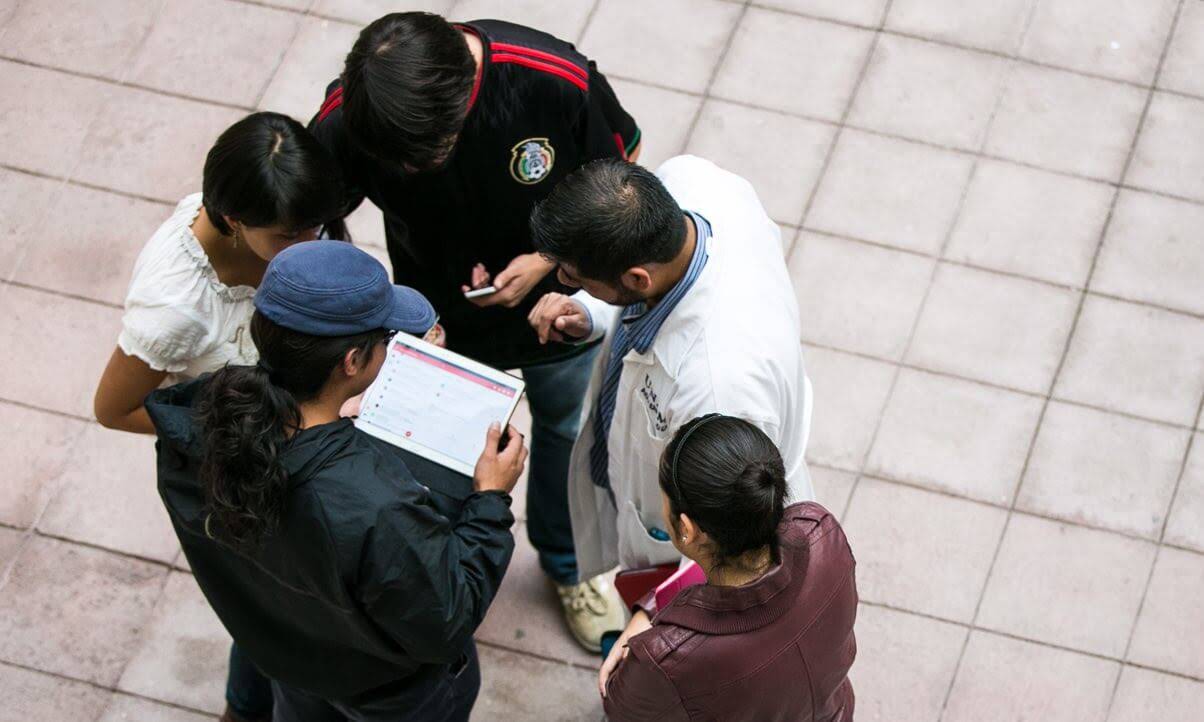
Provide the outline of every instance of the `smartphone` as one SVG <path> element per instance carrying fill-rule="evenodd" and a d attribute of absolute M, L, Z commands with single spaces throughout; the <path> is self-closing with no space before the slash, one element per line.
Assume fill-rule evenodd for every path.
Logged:
<path fill-rule="evenodd" d="M 472 299 L 493 294 L 497 292 L 497 287 L 490 285 L 479 289 L 474 289 L 464 292 L 465 299 Z"/>

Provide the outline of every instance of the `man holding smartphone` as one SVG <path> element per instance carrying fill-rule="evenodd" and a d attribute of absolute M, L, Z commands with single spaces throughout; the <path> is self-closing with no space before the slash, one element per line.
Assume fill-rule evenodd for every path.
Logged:
<path fill-rule="evenodd" d="M 545 572 L 556 584 L 571 632 L 585 648 L 599 650 L 601 633 L 623 618 L 619 600 L 601 579 L 578 579 L 567 501 L 567 471 L 596 345 L 540 344 L 525 318 L 544 293 L 568 291 L 551 273 L 554 266 L 534 251 L 527 221 L 532 208 L 564 177 L 587 162 L 601 158 L 637 159 L 641 133 L 595 65 L 568 43 L 536 30 L 499 21 L 483 20 L 454 25 L 434 14 L 410 12 L 386 15 L 364 29 L 309 127 L 337 159 L 351 193 L 347 213 L 367 197 L 382 210 L 395 281 L 418 288 L 440 311 L 449 349 L 496 367 L 523 369 L 533 421 L 527 517 L 528 533 Z"/>

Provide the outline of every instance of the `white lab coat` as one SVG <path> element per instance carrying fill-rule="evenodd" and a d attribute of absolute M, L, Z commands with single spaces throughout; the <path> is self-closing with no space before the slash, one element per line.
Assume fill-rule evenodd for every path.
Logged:
<path fill-rule="evenodd" d="M 740 417 L 757 425 L 778 445 L 785 463 L 791 503 L 815 498 L 804 458 L 811 415 L 811 390 L 802 359 L 798 305 L 786 268 L 778 226 L 769 218 L 749 182 L 694 155 L 667 160 L 656 173 L 683 209 L 698 212 L 710 222 L 709 260 L 699 277 L 664 322 L 647 354 L 630 351 L 624 358 L 615 411 L 608 437 L 609 475 L 615 499 L 591 481 L 589 458 L 594 435 L 592 411 L 609 356 L 611 333 L 622 311 L 581 292 L 573 297 L 585 305 L 594 323 L 590 340 L 606 336 L 590 385 L 581 429 L 571 456 L 568 484 L 569 501 L 580 578 L 585 580 L 619 565 L 626 570 L 677 561 L 681 556 L 669 542 L 653 539 L 648 528 L 665 529 L 658 475 L 661 453 L 681 425 L 710 411 Z"/>

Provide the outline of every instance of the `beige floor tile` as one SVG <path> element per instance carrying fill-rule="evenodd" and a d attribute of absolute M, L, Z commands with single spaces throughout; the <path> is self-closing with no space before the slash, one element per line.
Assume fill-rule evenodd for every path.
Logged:
<path fill-rule="evenodd" d="M 1204 5 L 1189 2 L 1183 4 L 1175 33 L 1170 45 L 1159 79 L 1159 87 L 1204 96 L 1204 74 L 1199 73 L 1199 68 L 1204 65 Z"/>
<path fill-rule="evenodd" d="M 1006 63 L 1000 58 L 915 39 L 885 35 L 880 38 L 848 119 L 850 123 L 910 138 L 968 150 L 977 150 L 981 144 L 1005 77 Z"/>
<path fill-rule="evenodd" d="M 870 27 L 876 26 L 880 23 L 887 0 L 762 0 L 756 4 L 781 10 Z"/>
<path fill-rule="evenodd" d="M 91 130 L 73 177 L 87 183 L 140 195 L 175 204 L 184 196 L 199 190 L 202 170 L 206 154 L 221 132 L 245 114 L 240 111 L 123 87 L 105 104 Z"/>
<path fill-rule="evenodd" d="M 38 64 L 119 80 L 124 75 L 130 60 L 141 45 L 152 24 L 157 8 L 156 4 L 142 0 L 111 0 L 105 3 L 104 12 L 97 12 L 95 4 L 76 2 L 72 0 L 40 0 L 21 3 L 9 21 L 0 46 L 0 54 Z"/>
<path fill-rule="evenodd" d="M 97 722 L 211 722 L 212 717 L 194 712 L 118 693 L 113 695 L 109 705 Z"/>
<path fill-rule="evenodd" d="M 883 416 L 882 427 L 867 462 L 866 471 L 994 504 L 1008 505 L 1016 488 L 1042 405 L 1041 399 L 948 377 L 903 368 Z"/>
<path fill-rule="evenodd" d="M 16 286 L 1 286 L 0 303 L 6 311 L 0 318 L 0 397 L 43 408 L 79 416 L 91 417 L 94 388 L 115 345 L 120 328 L 120 310 Z M 37 378 L 49 381 L 44 383 L 31 383 L 31 370 L 36 370 Z"/>
<path fill-rule="evenodd" d="M 859 652 L 850 674 L 856 697 L 856 715 L 858 722 L 936 722 L 956 667 L 958 656 L 967 633 L 964 627 L 879 607 L 860 605 L 855 631 Z"/>
<path fill-rule="evenodd" d="M 315 0 L 310 10 L 312 14 L 337 18 L 364 26 L 387 14 L 402 11 L 423 11 L 446 15 L 452 10 L 456 0 L 408 0 L 402 9 L 395 0 Z"/>
<path fill-rule="evenodd" d="M 1112 708 L 1107 722 L 1126 722 L 1138 720 L 1172 720 L 1184 722 L 1196 719 L 1204 705 L 1204 682 L 1191 680 L 1154 671 L 1126 666 L 1122 672 Z"/>
<path fill-rule="evenodd" d="M 277 65 L 289 46 L 297 30 L 299 19 L 297 14 L 260 6 L 227 0 L 166 0 L 145 43 L 133 63 L 127 80 L 135 84 L 195 97 L 244 106 L 254 106 L 266 87 Z M 206 43 L 194 42 L 198 28 L 205 28 Z"/>
<path fill-rule="evenodd" d="M 31 526 L 48 503 L 57 487 L 55 482 L 70 459 L 69 453 L 86 424 L 78 420 L 6 403 L 0 403 L 0 435 L 7 441 L 0 449 L 0 480 L 0 523 L 22 528 Z"/>
<path fill-rule="evenodd" d="M 1104 184 L 1051 173 L 1004 162 L 984 159 L 979 164 L 972 178 L 962 210 L 946 251 L 946 258 L 1063 285 L 1080 286 L 1084 283 L 1107 216 L 1114 189 Z"/>
<path fill-rule="evenodd" d="M 19 550 L 24 539 L 24 534 L 22 531 L 5 527 L 0 527 L 0 575 L 8 568 L 9 563 L 13 561 Z"/>
<path fill-rule="evenodd" d="M 360 33 L 357 26 L 323 18 L 307 17 L 300 20 L 300 28 L 258 104 L 259 108 L 283 113 L 291 116 L 306 124 L 317 114 L 325 98 L 326 87 L 342 73 L 344 59 Z"/>
<path fill-rule="evenodd" d="M 482 671 L 482 688 L 471 717 L 474 722 L 490 722 L 494 720 L 540 720 L 570 722 L 604 720 L 601 701 L 597 691 L 597 673 L 591 669 L 583 669 L 558 662 L 550 662 L 482 645 L 478 649 Z M 532 688 L 532 680 L 538 680 L 538 688 Z"/>
<path fill-rule="evenodd" d="M 99 108 L 115 91 L 113 86 L 102 82 L 0 60 L 0 97 L 21 99 L 16 103 L 7 104 L 0 114 L 0 163 L 51 175 L 65 176 L 75 167 L 91 123 Z"/>
<path fill-rule="evenodd" d="M 1175 12 L 1176 0 L 1116 0 L 1103 4 L 1089 0 L 1043 0 L 1037 4 L 1035 14 L 1021 53 L 1024 57 L 1059 66 L 1141 83 L 1149 83 L 1152 79 Z"/>
<path fill-rule="evenodd" d="M 49 722 L 62 722 L 80 720 L 93 720 L 102 712 L 112 693 L 94 686 L 0 663 L 0 699 L 4 700 L 3 719 L 12 721 Z"/>
<path fill-rule="evenodd" d="M 1013 68 L 985 148 L 988 153 L 1054 170 L 1111 180 L 1119 177 L 1133 139 L 1145 100 L 1145 91 L 1130 86 L 1019 63 Z"/>
<path fill-rule="evenodd" d="M 1055 387 L 1055 396 L 1164 421 L 1186 425 L 1192 425 L 1204 387 L 1204 321 L 1188 316 L 1150 307 L 1089 295 L 1085 302 L 1066 360 Z"/>
<path fill-rule="evenodd" d="M 1164 539 L 1165 542 L 1190 547 L 1198 551 L 1204 552 L 1204 434 L 1196 432 L 1189 456 L 1168 521 Z"/>
<path fill-rule="evenodd" d="M 1018 508 L 1090 525 L 1156 539 L 1165 517 L 1186 445 L 1189 432 L 1161 425 L 1055 401 L 1050 403 L 1033 448 L 1032 456 L 1017 503 Z"/>
<path fill-rule="evenodd" d="M 1128 658 L 1132 662 L 1198 678 L 1204 677 L 1204 646 L 1200 642 L 1200 622 L 1204 617 L 1204 554 L 1163 547 L 1158 557 L 1142 611 L 1135 630 Z"/>
<path fill-rule="evenodd" d="M 120 690 L 219 714 L 225 704 L 224 694 L 230 644 L 230 638 L 201 592 L 192 576 L 181 572 L 172 572 L 134 655 L 125 669 L 117 686 Z"/>
<path fill-rule="evenodd" d="M 1131 191 L 1122 191 L 1093 276 L 1091 288 L 1100 292 L 1204 314 L 1204 293 L 1200 293 L 1200 269 L 1204 267 L 1204 239 L 1198 231 L 1204 224 L 1204 206 Z"/>
<path fill-rule="evenodd" d="M 552 584 L 540 568 L 537 555 L 528 539 L 526 525 L 516 525 L 513 530 L 516 540 L 516 548 L 509 569 L 484 621 L 476 633 L 477 639 L 515 650 L 587 666 L 600 664 L 601 658 L 586 652 L 572 637 L 565 623 L 558 598 Z"/>
<path fill-rule="evenodd" d="M 904 351 L 935 265 L 932 259 L 898 251 L 805 232 L 800 234 L 790 258 L 789 267 L 798 299 L 805 341 L 891 359 L 899 359 Z"/>
<path fill-rule="evenodd" d="M 885 25 L 889 29 L 949 43 L 1005 53 L 1013 53 L 1017 48 L 1032 0 L 1001 0 L 989 3 L 968 3 L 963 0 L 895 0 L 892 4 Z"/>
<path fill-rule="evenodd" d="M 864 477 L 855 490 L 844 525 L 858 562 L 857 581 L 859 596 L 864 600 L 967 623 L 971 621 L 1007 516 L 1006 510 Z"/>
<path fill-rule="evenodd" d="M 653 4 L 636 0 L 601 0 L 581 40 L 581 49 L 592 58 L 598 59 L 608 73 L 632 79 L 650 81 L 700 94 L 706 89 L 722 51 L 741 11 L 738 5 L 717 0 L 662 0 Z M 681 20 L 689 17 L 689 32 L 681 32 Z"/>
<path fill-rule="evenodd" d="M 1008 722 L 1039 719 L 1048 722 L 1096 722 L 1103 719 L 1120 667 L 1118 663 L 975 630 L 971 636 L 942 720 L 946 722 Z"/>
<path fill-rule="evenodd" d="M 1204 161 L 1204 100 L 1176 96 L 1165 93 L 1155 93 L 1137 145 L 1133 161 L 1125 180 L 1132 185 L 1197 200 L 1204 201 L 1204 174 L 1199 173 Z"/>
<path fill-rule="evenodd" d="M 769 111 L 763 111 L 709 99 L 704 105 L 686 152 L 704 157 L 745 178 L 753 185 L 770 216 L 781 223 L 796 224 L 801 216 L 806 200 L 817 182 L 822 165 L 835 132 L 831 126 Z"/>
<path fill-rule="evenodd" d="M 173 211 L 170 206 L 68 184 L 62 190 L 53 209 L 35 231 L 37 240 L 29 245 L 13 277 L 19 282 L 112 304 L 123 305 L 133 267 L 145 243 Z"/>
<path fill-rule="evenodd" d="M 815 501 L 822 505 L 836 516 L 838 520 L 842 518 L 858 474 L 809 463 L 809 471 L 815 492 Z"/>
<path fill-rule="evenodd" d="M 872 32 L 766 9 L 750 8 L 743 18 L 715 81 L 712 94 L 719 97 L 835 121 L 839 121 L 847 106 L 873 40 Z"/>
<path fill-rule="evenodd" d="M 623 107 L 632 115 L 641 131 L 641 152 L 638 163 L 653 170 L 666 160 L 682 153 L 687 143 L 689 130 L 703 100 L 696 96 L 622 80 L 612 79 L 611 84 Z"/>
<path fill-rule="evenodd" d="M 594 5 L 594 0 L 559 0 L 553 4 L 540 0 L 459 0 L 453 4 L 452 12 L 455 20 L 464 21 L 479 19 L 500 19 L 534 28 L 553 35 L 569 42 L 577 42 L 585 28 L 585 24 Z"/>
<path fill-rule="evenodd" d="M 0 595 L 0 659 L 102 685 L 112 686 L 137 648 L 139 638 L 159 594 L 166 570 L 160 566 L 61 541 L 34 537 L 25 544 Z"/>
<path fill-rule="evenodd" d="M 811 461 L 844 469 L 860 469 L 885 403 L 896 370 L 891 364 L 815 347 L 805 347 L 804 353 L 808 375 L 812 382 L 815 396 L 807 456 Z"/>
<path fill-rule="evenodd" d="M 382 212 L 369 200 L 365 199 L 361 205 L 347 218 L 347 225 L 353 241 L 357 246 L 370 246 L 385 250 L 386 244 Z M 386 258 L 385 262 L 386 268 L 391 267 Z"/>
<path fill-rule="evenodd" d="M 907 356 L 908 362 L 935 370 L 948 372 L 1034 393 L 1048 392 L 1064 349 L 1078 303 L 1078 293 L 1031 281 L 943 263 L 938 269 Z"/>
<path fill-rule="evenodd" d="M 972 161 L 969 156 L 857 131 L 845 130 L 840 136 L 829 167 L 818 189 L 814 203 L 804 225 L 808 228 L 867 240 L 930 254 L 938 252 L 956 216 L 958 204 L 970 173 Z"/>
<path fill-rule="evenodd" d="M 1106 532 L 1067 525 L 1018 513 L 1012 517 L 985 593 L 977 623 L 981 627 L 1100 655 L 1119 657 L 1123 652 L 1155 553 L 1155 545 Z"/>
<path fill-rule="evenodd" d="M 0 169 L 0 279 L 7 280 L 35 239 L 34 230 L 39 228 L 64 185 L 61 181 Z"/>
<path fill-rule="evenodd" d="M 58 482 L 59 489 L 37 527 L 44 533 L 168 563 L 179 553 L 179 543 L 157 490 L 155 437 L 105 429 L 97 424 L 91 424 L 75 446 Z"/>

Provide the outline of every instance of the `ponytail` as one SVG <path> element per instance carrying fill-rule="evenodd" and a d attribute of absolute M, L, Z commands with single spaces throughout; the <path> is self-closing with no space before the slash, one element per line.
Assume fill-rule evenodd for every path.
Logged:
<path fill-rule="evenodd" d="M 293 436 L 301 429 L 302 418 L 299 404 L 318 396 L 350 349 L 371 355 L 374 345 L 388 337 L 383 329 L 349 336 L 329 337 L 310 336 L 276 324 L 256 311 L 251 320 L 251 335 L 262 359 L 254 366 L 228 366 L 214 373 L 204 386 L 196 406 L 203 447 L 199 473 L 207 508 L 206 533 L 241 546 L 254 546 L 278 527 L 285 509 L 289 479 L 281 458 Z"/>
<path fill-rule="evenodd" d="M 780 453 L 771 440 L 753 424 L 737 418 L 711 414 L 690 421 L 679 429 L 663 454 L 660 467 L 660 484 L 669 501 L 672 524 L 683 513 L 690 517 L 712 541 L 715 564 L 722 565 L 737 560 L 745 554 L 768 547 L 774 562 L 779 561 L 778 527 L 784 514 L 787 492 L 784 465 Z"/>
<path fill-rule="evenodd" d="M 251 366 L 229 366 L 217 371 L 205 386 L 196 408 L 200 419 L 204 452 L 199 473 L 210 515 L 206 522 L 206 533 L 222 536 L 239 545 L 253 545 L 278 525 L 283 508 L 289 476 L 280 462 L 280 455 L 290 436 L 300 428 L 301 416 L 297 402 L 289 392 L 272 384 L 266 365 Z"/>

